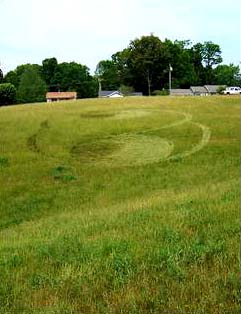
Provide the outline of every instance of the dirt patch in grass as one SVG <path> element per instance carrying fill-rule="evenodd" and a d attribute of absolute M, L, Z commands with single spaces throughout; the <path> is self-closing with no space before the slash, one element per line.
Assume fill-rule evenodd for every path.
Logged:
<path fill-rule="evenodd" d="M 113 117 L 116 115 L 113 113 L 111 113 L 96 111 L 92 112 L 90 112 L 84 113 L 80 115 L 81 117 L 82 118 L 93 119 L 97 119 L 108 118 Z"/>
<path fill-rule="evenodd" d="M 133 110 L 126 110 L 115 112 L 115 113 L 96 111 L 84 113 L 81 114 L 81 118 L 86 118 L 91 119 L 96 118 L 98 119 L 105 118 L 109 119 L 108 118 L 116 120 L 129 119 L 142 117 L 148 115 L 153 114 L 153 111 L 149 110 L 143 110 L 139 109 L 137 110 L 131 109 Z"/>

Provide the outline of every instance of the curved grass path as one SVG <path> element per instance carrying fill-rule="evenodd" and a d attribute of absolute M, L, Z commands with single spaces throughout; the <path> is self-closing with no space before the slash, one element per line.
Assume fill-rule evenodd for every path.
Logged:
<path fill-rule="evenodd" d="M 174 149 L 174 144 L 166 139 L 150 136 L 136 135 L 122 136 L 115 139 L 123 145 L 116 153 L 109 155 L 106 159 L 101 161 L 100 163 L 107 162 L 111 165 L 117 166 L 124 165 L 139 165 L 168 160 L 173 160 L 187 157 L 203 149 L 209 142 L 211 135 L 211 129 L 200 123 L 193 122 L 193 116 L 188 113 L 178 111 L 164 110 L 162 112 L 181 115 L 183 119 L 178 120 L 167 125 L 141 132 L 142 134 L 146 134 L 151 131 L 156 131 L 164 129 L 173 128 L 188 123 L 201 129 L 202 133 L 202 137 L 200 142 L 190 149 L 186 151 L 172 155 L 171 154 Z M 113 117 L 108 119 L 123 119 L 140 118 L 144 116 L 152 114 L 154 112 L 161 112 L 158 110 L 153 110 L 149 109 L 145 110 L 141 109 L 140 111 L 136 110 L 132 111 L 125 111 L 118 113 Z M 125 156 L 122 158 L 119 156 Z"/>

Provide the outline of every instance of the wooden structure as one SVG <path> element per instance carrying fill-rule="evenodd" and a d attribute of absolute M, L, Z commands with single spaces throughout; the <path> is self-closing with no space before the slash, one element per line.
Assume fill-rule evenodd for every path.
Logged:
<path fill-rule="evenodd" d="M 75 92 L 49 92 L 46 94 L 46 98 L 47 102 L 51 102 L 71 100 L 76 100 L 77 98 L 77 93 Z"/>

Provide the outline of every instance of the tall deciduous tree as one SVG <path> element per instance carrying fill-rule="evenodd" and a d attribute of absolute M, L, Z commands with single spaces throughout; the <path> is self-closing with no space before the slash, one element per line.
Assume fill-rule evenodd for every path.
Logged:
<path fill-rule="evenodd" d="M 38 73 L 38 75 L 42 76 L 42 68 L 40 65 L 36 64 L 22 64 L 24 65 L 20 65 L 13 71 L 8 72 L 4 77 L 4 82 L 13 84 L 16 88 L 17 90 L 23 73 L 28 69 L 32 69 Z"/>
<path fill-rule="evenodd" d="M 220 46 L 210 41 L 207 41 L 202 45 L 201 50 L 202 59 L 204 63 L 207 68 L 210 68 L 222 62 L 221 51 Z"/>
<path fill-rule="evenodd" d="M 150 95 L 152 89 L 156 89 L 156 85 L 157 85 L 160 78 L 160 74 L 166 66 L 163 64 L 162 51 L 162 47 L 163 48 L 161 40 L 157 37 L 153 35 L 148 36 L 144 36 L 139 39 L 136 39 L 130 42 L 129 49 L 130 51 L 128 64 L 130 71 L 135 79 L 134 79 L 133 83 L 134 87 L 138 87 L 142 84 L 142 88 L 146 94 Z"/>
<path fill-rule="evenodd" d="M 222 62 L 221 51 L 220 46 L 210 41 L 206 41 L 208 42 L 204 42 L 204 44 L 198 43 L 194 46 L 194 50 L 196 50 L 200 56 L 202 60 L 202 62 L 205 67 L 205 83 L 209 84 L 213 82 L 214 78 L 213 72 L 212 70 L 213 66 L 220 64 Z"/>
<path fill-rule="evenodd" d="M 37 70 L 33 67 L 27 67 L 21 76 L 19 85 L 17 91 L 17 102 L 21 103 L 40 102 L 45 100 L 45 98 L 47 87 L 44 81 L 41 77 Z"/>
<path fill-rule="evenodd" d="M 18 87 L 19 83 L 19 79 L 17 74 L 16 71 L 9 71 L 4 77 L 3 81 L 6 83 L 10 83 L 14 85 L 16 89 Z"/>
<path fill-rule="evenodd" d="M 218 65 L 214 70 L 214 72 L 215 84 L 220 85 L 225 85 L 229 86 L 236 85 L 240 85 L 241 83 L 240 69 L 239 66 L 235 66 L 232 64 L 228 65 Z"/>
<path fill-rule="evenodd" d="M 118 68 L 116 64 L 111 60 L 103 60 L 98 63 L 95 73 L 101 85 L 100 89 L 105 90 L 114 90 L 119 88 L 120 84 L 120 79 L 118 75 Z"/>
<path fill-rule="evenodd" d="M 59 91 L 76 91 L 79 98 L 83 98 L 96 97 L 98 93 L 98 82 L 89 74 L 89 70 L 86 66 L 73 62 L 70 63 L 64 62 L 57 65 L 54 76 L 52 80 L 53 85 L 58 87 Z"/>
<path fill-rule="evenodd" d="M 45 81 L 48 86 L 48 90 L 51 91 L 56 91 L 58 87 L 53 84 L 53 80 L 55 73 L 57 69 L 58 64 L 57 59 L 53 57 L 54 58 L 49 58 L 42 61 L 42 71 L 43 77 Z"/>
<path fill-rule="evenodd" d="M 177 88 L 189 88 L 191 83 L 193 85 L 197 84 L 198 78 L 197 73 L 196 73 L 194 65 L 192 61 L 192 56 L 190 52 L 190 41 L 177 41 L 173 42 L 166 39 L 163 44 L 164 45 L 163 50 L 163 56 L 164 56 L 163 60 L 166 67 L 170 64 L 173 70 L 172 73 L 172 87 Z M 166 75 L 163 80 L 164 86 L 163 87 L 168 88 L 168 78 L 167 76 L 168 72 L 167 70 L 163 72 L 167 74 Z"/>

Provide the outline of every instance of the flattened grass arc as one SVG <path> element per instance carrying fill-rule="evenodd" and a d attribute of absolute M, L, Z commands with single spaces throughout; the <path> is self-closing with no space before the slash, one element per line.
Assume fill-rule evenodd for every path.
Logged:
<path fill-rule="evenodd" d="M 111 164 L 115 166 L 126 165 L 140 165 L 167 160 L 173 160 L 187 157 L 199 151 L 205 147 L 208 143 L 210 139 L 211 135 L 210 129 L 206 126 L 200 123 L 192 122 L 193 117 L 191 114 L 183 112 L 178 112 L 170 110 L 164 110 L 164 112 L 172 113 L 182 115 L 184 118 L 178 121 L 176 121 L 168 125 L 165 125 L 159 128 L 151 129 L 151 131 L 155 130 L 159 130 L 179 126 L 186 123 L 190 123 L 194 126 L 200 128 L 202 131 L 202 137 L 199 143 L 189 150 L 179 153 L 172 155 L 171 154 L 174 149 L 174 143 L 165 139 L 146 135 L 150 130 L 141 132 L 146 136 L 140 135 L 131 135 L 123 137 L 124 136 L 120 137 L 120 142 L 123 141 L 123 146 L 118 152 L 108 156 L 108 158 L 103 159 L 100 163 L 102 164 L 108 162 L 109 166 Z M 121 117 L 125 119 L 129 115 L 122 115 Z M 135 117 L 142 117 L 144 112 L 142 109 L 142 114 Z M 150 110 L 145 110 L 149 113 L 150 113 Z M 154 110 L 159 112 L 159 110 Z"/>
<path fill-rule="evenodd" d="M 202 130 L 202 138 L 200 142 L 191 149 L 187 151 L 182 152 L 169 157 L 167 160 L 173 160 L 187 157 L 199 151 L 205 147 L 208 143 L 210 139 L 211 135 L 211 133 L 210 129 L 206 126 L 199 123 L 191 122 L 194 125 L 198 127 Z"/>

